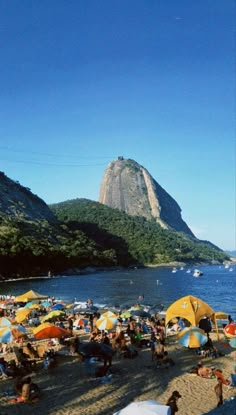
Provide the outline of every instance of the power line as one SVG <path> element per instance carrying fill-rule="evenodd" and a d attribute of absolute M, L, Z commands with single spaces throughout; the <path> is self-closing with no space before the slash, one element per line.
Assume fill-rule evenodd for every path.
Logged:
<path fill-rule="evenodd" d="M 27 154 L 41 156 L 60 157 L 69 157 L 85 159 L 111 159 L 115 156 L 83 156 L 75 154 L 69 154 L 47 153 L 43 153 L 36 151 L 31 151 L 18 149 L 5 146 L 0 146 L 0 149 L 18 153 L 22 153 Z"/>
<path fill-rule="evenodd" d="M 3 161 L 14 163 L 30 164 L 46 166 L 59 167 L 87 167 L 102 166 L 106 165 L 105 163 L 101 163 L 85 164 L 68 164 L 56 163 L 44 162 L 29 160 L 10 160 L 5 158 L 1 158 L 0 160 Z"/>

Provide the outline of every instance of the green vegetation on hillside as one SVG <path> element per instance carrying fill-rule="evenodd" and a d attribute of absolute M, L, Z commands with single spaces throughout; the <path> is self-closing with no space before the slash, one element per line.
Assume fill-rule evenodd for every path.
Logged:
<path fill-rule="evenodd" d="M 7 215 L 0 211 L 0 278 L 16 277 L 46 274 L 49 270 L 53 273 L 58 273 L 70 269 L 91 266 L 100 266 L 107 267 L 117 265 L 127 266 L 132 265 L 140 265 L 168 263 L 173 261 L 190 262 L 209 262 L 217 260 L 221 262 L 229 258 L 226 254 L 209 243 L 190 238 L 184 234 L 162 229 L 155 221 L 149 221 L 141 217 L 132 217 L 118 210 L 110 208 L 99 203 L 83 199 L 77 199 L 52 205 L 51 209 L 57 217 L 53 217 L 53 223 L 45 219 L 29 220 Z"/>
<path fill-rule="evenodd" d="M 84 232 L 87 236 L 106 249 L 112 250 L 116 255 L 112 257 L 118 264 L 127 265 L 135 263 L 144 264 L 154 264 L 166 263 L 175 261 L 192 262 L 211 262 L 214 257 L 214 260 L 222 261 L 226 259 L 227 255 L 223 252 L 209 243 L 200 241 L 189 237 L 184 234 L 164 229 L 154 221 L 149 221 L 142 217 L 132 217 L 116 209 L 112 209 L 99 203 L 84 199 L 76 199 L 52 205 L 51 208 L 59 220 L 65 223 L 71 232 L 80 231 Z"/>

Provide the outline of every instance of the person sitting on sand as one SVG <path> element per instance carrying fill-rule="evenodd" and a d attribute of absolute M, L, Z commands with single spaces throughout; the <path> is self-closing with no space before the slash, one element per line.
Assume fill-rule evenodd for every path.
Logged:
<path fill-rule="evenodd" d="M 197 370 L 197 374 L 201 377 L 206 378 L 212 378 L 213 374 L 213 370 L 210 368 L 206 366 L 203 366 L 202 362 L 200 362 L 202 361 L 198 362 Z"/>
<path fill-rule="evenodd" d="M 205 378 L 212 378 L 214 377 L 219 378 L 221 379 L 223 384 L 228 385 L 230 384 L 230 381 L 224 377 L 221 370 L 220 369 L 210 368 L 206 366 L 203 366 L 201 361 L 199 362 L 198 363 L 197 374 L 202 377 Z"/>
<path fill-rule="evenodd" d="M 34 383 L 32 383 L 31 377 L 28 377 L 24 379 L 18 379 L 17 383 L 15 385 L 15 389 L 19 396 L 17 399 L 18 402 L 31 402 L 40 397 L 40 388 Z"/>

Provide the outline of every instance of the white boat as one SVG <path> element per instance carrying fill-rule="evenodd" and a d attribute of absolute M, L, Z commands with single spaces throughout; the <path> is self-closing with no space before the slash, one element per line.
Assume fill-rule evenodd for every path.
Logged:
<path fill-rule="evenodd" d="M 191 273 L 191 269 L 189 269 L 185 272 L 187 273 Z"/>
<path fill-rule="evenodd" d="M 175 266 L 172 270 L 172 273 L 176 273 L 177 271 L 176 267 Z"/>
<path fill-rule="evenodd" d="M 203 275 L 203 274 L 200 270 L 196 269 L 193 271 L 193 276 L 195 277 L 199 277 Z"/>
<path fill-rule="evenodd" d="M 227 262 L 225 265 L 225 269 L 228 269 L 230 266 Z"/>

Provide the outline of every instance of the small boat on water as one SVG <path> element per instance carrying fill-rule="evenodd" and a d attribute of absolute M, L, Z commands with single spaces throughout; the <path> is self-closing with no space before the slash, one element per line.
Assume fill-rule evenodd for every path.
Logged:
<path fill-rule="evenodd" d="M 176 273 L 177 272 L 177 268 L 175 266 L 172 270 L 172 273 Z"/>
<path fill-rule="evenodd" d="M 199 277 L 203 275 L 203 272 L 199 271 L 201 270 L 195 269 L 193 272 L 193 276 L 195 277 Z"/>

